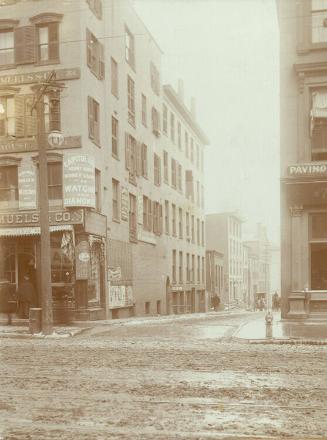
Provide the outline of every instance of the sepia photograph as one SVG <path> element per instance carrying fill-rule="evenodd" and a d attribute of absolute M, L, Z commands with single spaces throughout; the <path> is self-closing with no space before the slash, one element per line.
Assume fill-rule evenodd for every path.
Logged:
<path fill-rule="evenodd" d="M 327 0 L 0 0 L 0 440 L 327 440 Z"/>

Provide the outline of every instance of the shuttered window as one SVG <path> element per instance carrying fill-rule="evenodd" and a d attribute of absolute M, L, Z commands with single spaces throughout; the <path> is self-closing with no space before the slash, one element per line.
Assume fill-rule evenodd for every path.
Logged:
<path fill-rule="evenodd" d="M 164 182 L 168 184 L 169 184 L 169 177 L 168 172 L 169 174 L 168 167 L 168 154 L 165 150 L 163 153 L 164 172 Z"/>
<path fill-rule="evenodd" d="M 111 93 L 118 98 L 119 94 L 118 85 L 118 65 L 116 61 L 112 58 L 111 59 Z"/>
<path fill-rule="evenodd" d="M 102 0 L 86 0 L 88 5 L 89 5 L 90 9 L 96 17 L 100 20 L 102 19 Z"/>
<path fill-rule="evenodd" d="M 48 133 L 52 131 L 60 131 L 61 127 L 60 108 L 60 92 L 52 92 L 44 95 L 44 118 L 45 132 Z"/>
<path fill-rule="evenodd" d="M 15 207 L 17 203 L 18 199 L 18 175 L 17 166 L 5 166 L 0 168 L 0 207 Z"/>
<path fill-rule="evenodd" d="M 120 198 L 119 181 L 112 179 L 112 219 L 116 221 L 120 221 L 120 204 L 119 202 Z"/>
<path fill-rule="evenodd" d="M 153 232 L 157 235 L 161 235 L 163 230 L 163 218 L 162 205 L 158 202 L 153 202 Z"/>
<path fill-rule="evenodd" d="M 59 61 L 59 22 L 54 22 L 50 23 L 41 24 L 36 26 L 37 53 L 37 61 L 41 63 L 48 62 L 55 62 Z"/>
<path fill-rule="evenodd" d="M 160 118 L 159 113 L 155 107 L 152 107 L 152 130 L 154 134 L 158 137 L 160 134 Z"/>
<path fill-rule="evenodd" d="M 147 145 L 143 144 L 141 146 L 141 172 L 143 177 L 147 178 L 148 176 L 148 172 L 147 155 L 147 149 L 148 151 Z"/>
<path fill-rule="evenodd" d="M 34 95 L 32 94 L 28 94 L 26 95 L 16 95 L 15 98 L 15 136 L 20 138 L 27 137 L 35 136 L 37 132 L 37 121 L 36 112 L 31 113 L 32 105 L 33 107 Z"/>
<path fill-rule="evenodd" d="M 151 62 L 150 65 L 150 73 L 151 83 L 151 87 L 154 93 L 158 96 L 160 95 L 160 77 L 159 72 L 155 65 Z"/>
<path fill-rule="evenodd" d="M 147 124 L 147 101 L 146 96 L 142 94 L 142 123 L 146 128 Z"/>
<path fill-rule="evenodd" d="M 10 65 L 14 63 L 14 33 L 13 29 L 7 30 L 8 29 L 4 30 L 0 30 L 0 65 Z"/>
<path fill-rule="evenodd" d="M 0 98 L 0 104 L 1 108 L 0 117 L 0 137 L 15 136 L 15 117 L 14 96 L 4 96 Z"/>
<path fill-rule="evenodd" d="M 93 142 L 99 146 L 100 146 L 100 122 L 99 118 L 100 118 L 99 112 L 100 110 L 99 103 L 92 98 L 93 97 L 88 97 L 88 119 L 89 137 Z"/>
<path fill-rule="evenodd" d="M 131 125 L 135 126 L 135 86 L 134 82 L 130 76 L 128 76 L 127 79 L 128 100 L 128 121 Z"/>
<path fill-rule="evenodd" d="M 154 184 L 158 186 L 162 185 L 161 184 L 161 165 L 159 156 L 156 154 L 154 154 Z"/>
<path fill-rule="evenodd" d="M 23 64 L 34 63 L 36 60 L 36 35 L 35 26 L 27 26 L 15 28 L 14 33 L 14 38 L 15 54 L 14 59 L 16 64 Z"/>
<path fill-rule="evenodd" d="M 164 103 L 163 106 L 163 133 L 167 135 L 168 131 L 168 110 L 166 105 Z"/>
<path fill-rule="evenodd" d="M 119 158 L 118 136 L 118 120 L 114 117 L 112 115 L 112 154 L 115 158 Z"/>
<path fill-rule="evenodd" d="M 171 161 L 171 183 L 172 187 L 176 189 L 177 187 L 177 175 L 176 164 L 176 160 L 172 158 Z"/>
<path fill-rule="evenodd" d="M 104 51 L 104 47 L 98 40 L 90 31 L 89 29 L 86 29 L 86 34 L 87 56 L 87 64 L 93 74 L 100 80 L 104 79 L 105 75 Z"/>
<path fill-rule="evenodd" d="M 133 138 L 130 134 L 126 133 L 125 136 L 125 166 L 126 168 L 129 172 L 129 180 L 132 184 L 136 184 L 137 164 L 137 144 L 135 138 Z"/>
<path fill-rule="evenodd" d="M 62 184 L 63 180 L 62 173 L 62 162 L 54 162 L 52 163 L 48 163 L 47 167 L 48 173 L 48 196 L 50 204 L 54 204 L 58 203 L 57 201 L 62 202 Z"/>
<path fill-rule="evenodd" d="M 130 31 L 125 25 L 125 58 L 129 65 L 135 70 L 135 47 L 134 36 Z"/>

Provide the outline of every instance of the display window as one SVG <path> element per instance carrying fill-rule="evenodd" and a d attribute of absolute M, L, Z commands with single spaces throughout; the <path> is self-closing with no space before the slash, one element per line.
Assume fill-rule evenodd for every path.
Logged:
<path fill-rule="evenodd" d="M 310 215 L 310 223 L 309 221 L 310 229 L 310 258 L 311 286 L 311 290 L 327 290 L 327 213 L 314 213 Z"/>

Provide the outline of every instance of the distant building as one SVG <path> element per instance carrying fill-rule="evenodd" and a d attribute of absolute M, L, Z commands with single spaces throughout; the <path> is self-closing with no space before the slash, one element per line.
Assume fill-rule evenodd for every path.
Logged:
<path fill-rule="evenodd" d="M 243 258 L 242 235 L 242 220 L 237 214 L 228 212 L 224 213 L 211 214 L 206 216 L 206 243 L 207 249 L 216 249 L 223 253 L 224 257 L 224 287 L 226 292 L 224 296 L 226 304 L 237 303 L 243 302 Z"/>
<path fill-rule="evenodd" d="M 226 303 L 226 300 L 224 286 L 224 257 L 222 253 L 214 250 L 206 250 L 206 289 L 209 295 L 208 300 L 210 305 L 211 304 L 210 300 L 216 295 L 220 297 L 221 303 Z"/>

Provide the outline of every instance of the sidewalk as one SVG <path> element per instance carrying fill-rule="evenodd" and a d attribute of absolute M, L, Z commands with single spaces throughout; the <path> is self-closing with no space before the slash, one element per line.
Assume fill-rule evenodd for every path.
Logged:
<path fill-rule="evenodd" d="M 281 320 L 279 313 L 274 312 L 274 318 L 272 328 L 272 337 L 266 337 L 266 331 L 265 314 L 261 313 L 258 319 L 247 322 L 240 326 L 238 330 L 233 334 L 233 339 L 244 342 L 256 344 L 302 344 L 323 345 L 327 345 L 327 322 L 316 321 L 291 321 Z"/>
<path fill-rule="evenodd" d="M 163 315 L 144 317 L 134 317 L 122 319 L 116 319 L 89 321 L 75 321 L 72 323 L 65 325 L 55 325 L 53 334 L 46 336 L 41 333 L 31 334 L 29 331 L 29 321 L 26 319 L 18 319 L 14 317 L 12 321 L 13 325 L 6 325 L 7 321 L 5 315 L 0 314 L 0 338 L 4 337 L 11 338 L 55 338 L 72 337 L 80 334 L 95 327 L 102 326 L 123 326 L 149 324 L 155 324 L 161 321 L 167 322 L 187 320 L 203 319 L 205 317 L 210 318 L 214 318 L 218 316 L 226 316 L 245 313 L 243 310 L 223 310 L 218 312 L 210 311 L 211 312 L 177 315 Z"/>

